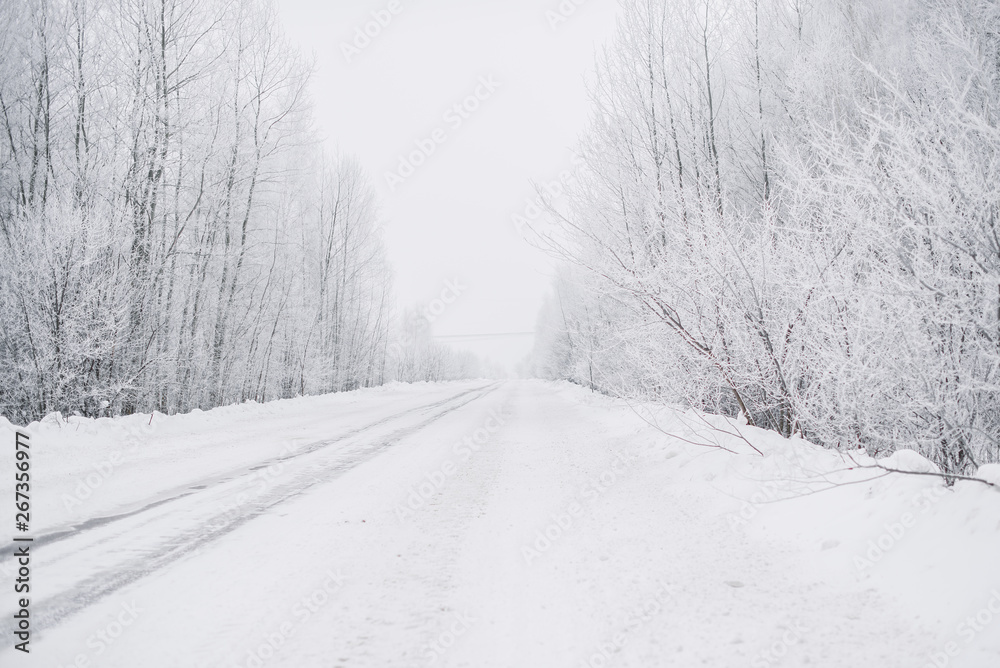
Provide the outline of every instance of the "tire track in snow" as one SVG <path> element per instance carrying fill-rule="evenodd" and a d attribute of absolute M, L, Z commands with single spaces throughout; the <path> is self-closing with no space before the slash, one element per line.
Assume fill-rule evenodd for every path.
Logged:
<path fill-rule="evenodd" d="M 219 484 L 237 479 L 255 471 L 301 457 L 338 443 L 416 412 L 435 409 L 483 388 L 473 388 L 432 403 L 414 407 L 350 430 L 334 438 L 315 441 L 299 448 L 293 452 L 270 458 L 226 472 L 191 482 L 161 493 L 156 497 L 138 502 L 119 512 L 89 519 L 52 530 L 34 537 L 33 549 L 77 536 L 86 531 L 109 525 L 115 522 L 140 515 L 145 512 L 203 491 Z M 0 548 L 0 564 L 12 557 L 14 550 L 13 544 Z"/>
<path fill-rule="evenodd" d="M 289 483 L 275 487 L 240 513 L 233 516 L 229 511 L 214 515 L 200 522 L 197 526 L 156 545 L 151 554 L 143 554 L 113 568 L 88 577 L 75 585 L 72 590 L 34 603 L 32 628 L 38 633 L 58 625 L 61 621 L 111 594 L 184 557 L 196 553 L 212 542 L 228 534 L 280 504 L 298 496 L 318 485 L 330 482 L 405 438 L 423 429 L 451 413 L 494 392 L 501 384 L 494 383 L 485 387 L 466 390 L 447 399 L 405 411 L 348 432 L 333 439 L 312 443 L 306 449 L 269 460 L 277 462 L 319 451 L 328 446 L 362 436 L 366 431 L 386 424 L 412 413 L 445 407 L 416 424 L 403 427 L 332 460 L 311 465 L 298 473 Z M 179 495 L 147 505 L 144 510 L 196 494 L 200 491 L 192 489 Z M 14 638 L 11 628 L 0 629 L 0 642 L 7 643 Z M 64 540 L 78 533 L 64 532 L 49 541 Z M 135 511 L 124 515 L 116 515 L 109 521 L 135 515 Z M 90 549 L 107 550 L 102 543 Z M 448 405 L 464 397 L 469 397 L 453 405 Z M 81 555 L 76 551 L 69 558 Z"/>

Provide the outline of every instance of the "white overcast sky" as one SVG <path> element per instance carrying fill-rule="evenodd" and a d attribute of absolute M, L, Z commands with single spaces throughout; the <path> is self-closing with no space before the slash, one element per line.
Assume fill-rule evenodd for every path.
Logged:
<path fill-rule="evenodd" d="M 456 279 L 467 289 L 432 326 L 436 336 L 532 331 L 543 298 L 550 286 L 551 262 L 523 240 L 511 222 L 512 213 L 522 211 L 533 195 L 529 180 L 548 181 L 570 166 L 571 151 L 588 118 L 585 78 L 593 68 L 595 51 L 611 36 L 617 12 L 617 0 L 612 0 L 540 0 L 398 0 L 399 12 L 349 64 L 341 45 L 353 43 L 356 29 L 373 20 L 372 12 L 386 11 L 390 0 L 278 0 L 287 35 L 317 62 L 312 88 L 319 128 L 331 145 L 360 158 L 380 194 L 387 243 L 401 306 L 425 304 L 440 294 L 447 280 Z M 439 127 L 447 138 L 414 174 L 391 191 L 384 173 L 398 169 L 399 159 Z M 530 336 L 465 340 L 447 339 L 508 364 L 516 362 L 531 350 Z M 499 83 L 497 90 L 458 127 L 444 119 L 449 108 L 475 92 L 481 76 Z M 559 12 L 560 5 L 577 9 L 553 29 L 548 12 Z"/>

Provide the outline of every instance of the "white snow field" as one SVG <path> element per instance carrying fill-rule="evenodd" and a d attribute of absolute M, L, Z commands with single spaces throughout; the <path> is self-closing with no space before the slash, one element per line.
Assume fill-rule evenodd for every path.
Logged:
<path fill-rule="evenodd" d="M 391 386 L 336 395 L 245 405 L 170 417 L 160 415 L 98 420 L 53 417 L 30 426 L 33 486 L 30 655 L 13 650 L 13 560 L 7 543 L 0 558 L 3 666 L 160 668 L 439 666 L 574 668 L 612 666 L 997 668 L 1000 664 L 1000 489 L 969 480 L 947 488 L 939 479 L 848 467 L 875 463 L 692 411 L 630 406 L 571 385 L 537 381 L 477 382 Z M 929 462 L 903 451 L 884 464 L 909 470 L 931 470 Z M 0 497 L 12 499 L 12 447 L 4 447 Z M 978 475 L 1000 484 L 998 466 L 982 466 Z M 13 444 L 14 427 L 1 423 L 0 440 Z"/>

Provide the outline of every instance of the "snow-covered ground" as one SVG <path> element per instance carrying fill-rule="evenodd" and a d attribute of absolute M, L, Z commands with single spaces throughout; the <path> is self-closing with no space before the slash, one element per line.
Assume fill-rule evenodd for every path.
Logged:
<path fill-rule="evenodd" d="M 13 594 L 0 598 L 1 666 L 239 667 L 444 666 L 574 668 L 608 666 L 766 666 L 996 668 L 1000 661 L 1000 490 L 972 481 L 945 487 L 937 478 L 882 474 L 864 454 L 850 458 L 716 417 L 664 408 L 632 407 L 567 384 L 480 381 L 392 386 L 337 395 L 239 406 L 181 416 L 146 415 L 114 420 L 52 419 L 31 425 L 33 480 L 32 640 L 30 656 L 12 650 Z M 904 451 L 883 464 L 915 471 L 930 464 Z M 13 581 L 11 548 L 3 548 L 0 579 Z M 0 497 L 11 499 L 12 474 L 0 478 Z M 13 444 L 13 427 L 0 422 L 0 441 Z M 979 474 L 1000 484 L 998 466 L 986 466 Z M 3 448 L 3 471 L 11 471 L 12 447 Z"/>

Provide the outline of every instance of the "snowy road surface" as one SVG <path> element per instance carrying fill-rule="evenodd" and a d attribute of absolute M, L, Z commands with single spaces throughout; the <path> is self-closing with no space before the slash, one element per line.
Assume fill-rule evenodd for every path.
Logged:
<path fill-rule="evenodd" d="M 402 386 L 166 418 L 63 422 L 30 426 L 37 451 L 38 506 L 32 564 L 33 628 L 30 656 L 13 651 L 12 626 L 2 627 L 1 666 L 237 667 L 470 666 L 480 667 L 701 666 L 1000 667 L 1000 494 L 970 483 L 945 489 L 936 480 L 893 477 L 858 483 L 858 473 L 836 473 L 835 454 L 744 427 L 742 433 L 768 456 L 704 447 L 719 443 L 736 451 L 744 441 L 707 428 L 739 429 L 729 422 L 671 411 L 658 431 L 625 405 L 570 386 L 533 381 Z M 10 581 L 13 562 L 7 547 L 0 562 L 0 576 Z M 14 602 L 9 594 L 0 603 L 9 621 Z M 852 484 L 825 489 L 839 475 Z"/>

